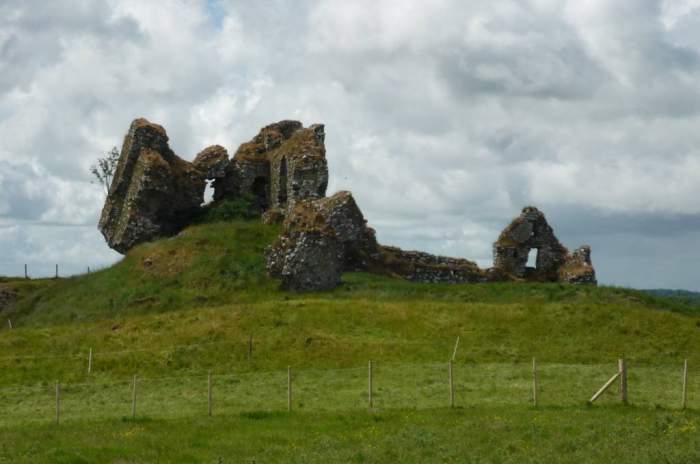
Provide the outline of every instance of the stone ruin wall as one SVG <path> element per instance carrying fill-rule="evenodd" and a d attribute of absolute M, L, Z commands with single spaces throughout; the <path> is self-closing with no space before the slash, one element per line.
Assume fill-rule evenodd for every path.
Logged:
<path fill-rule="evenodd" d="M 328 174 L 325 153 L 323 124 L 304 128 L 298 121 L 282 121 L 265 127 L 250 141 L 242 144 L 230 160 L 224 147 L 216 145 L 206 148 L 196 156 L 193 162 L 184 161 L 170 149 L 166 132 L 163 128 L 144 119 L 137 119 L 131 125 L 125 138 L 115 176 L 102 212 L 99 228 L 110 247 L 123 254 L 136 245 L 161 237 L 172 236 L 190 224 L 201 211 L 207 181 L 212 181 L 215 202 L 240 199 L 249 201 L 252 209 L 259 213 L 270 211 L 278 214 L 270 219 L 278 221 L 284 218 L 288 207 L 299 199 L 324 197 L 328 182 Z"/>
<path fill-rule="evenodd" d="M 368 227 L 350 192 L 340 192 L 330 197 L 316 200 L 302 200 L 290 211 L 285 221 L 283 234 L 266 252 L 268 270 L 272 276 L 281 279 L 283 288 L 301 291 L 326 290 L 339 285 L 342 272 L 360 270 L 397 277 L 416 282 L 457 284 L 502 281 L 519 281 L 562 282 L 595 284 L 596 280 L 590 257 L 590 247 L 584 246 L 570 254 L 559 242 L 542 213 L 530 206 L 505 229 L 494 246 L 494 267 L 483 270 L 475 263 L 466 259 L 440 256 L 418 251 L 406 251 L 399 248 L 379 245 L 376 240 L 374 230 Z M 526 266 L 530 248 L 539 248 L 538 260 L 534 269 Z M 314 241 L 326 252 L 321 256 L 313 245 Z"/>
<path fill-rule="evenodd" d="M 300 122 L 287 120 L 265 126 L 252 140 L 241 145 L 230 160 L 224 147 L 216 145 L 203 149 L 191 163 L 183 160 L 171 151 L 165 129 L 142 118 L 133 122 L 125 139 L 115 177 L 105 204 L 99 226 L 110 247 L 122 253 L 140 243 L 175 234 L 191 223 L 202 207 L 206 182 L 213 181 L 214 202 L 243 198 L 249 200 L 264 222 L 284 222 L 284 232 L 266 252 L 267 269 L 271 276 L 281 279 L 283 288 L 298 291 L 315 291 L 329 289 L 340 284 L 342 272 L 360 270 L 398 277 L 417 282 L 444 283 L 468 283 L 502 281 L 555 281 L 595 284 L 596 279 L 590 256 L 590 247 L 584 246 L 571 253 L 560 243 L 542 213 L 534 207 L 528 207 L 504 229 L 493 246 L 494 264 L 491 269 L 481 269 L 472 261 L 380 245 L 351 194 L 343 191 L 326 198 L 328 179 L 324 126 L 318 123 L 305 129 Z M 531 249 L 537 249 L 537 261 L 534 269 L 526 266 Z"/>

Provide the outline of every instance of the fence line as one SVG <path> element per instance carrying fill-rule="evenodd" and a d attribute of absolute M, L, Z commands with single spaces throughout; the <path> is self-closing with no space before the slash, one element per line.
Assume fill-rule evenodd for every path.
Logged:
<path fill-rule="evenodd" d="M 144 378 L 134 375 L 130 381 L 71 383 L 55 382 L 55 421 L 63 423 L 67 418 L 114 417 L 121 405 L 125 406 L 127 390 L 130 394 L 131 417 L 188 414 L 214 415 L 214 396 L 217 411 L 230 411 L 241 405 L 237 410 L 283 410 L 286 396 L 286 409 L 343 408 L 362 409 L 364 388 L 369 410 L 404 408 L 463 407 L 469 404 L 533 404 L 533 372 L 545 374 L 539 379 L 545 405 L 584 404 L 583 392 L 592 387 L 605 371 L 605 365 L 613 372 L 616 364 L 603 365 L 591 370 L 583 369 L 585 385 L 575 385 L 576 399 L 571 398 L 572 383 L 580 379 L 571 378 L 571 365 L 522 363 L 515 365 L 507 363 L 495 365 L 501 369 L 494 376 L 493 365 L 455 364 L 451 361 L 436 363 L 369 363 L 367 368 L 357 367 L 326 369 L 295 369 L 291 366 L 279 370 L 215 374 L 210 370 L 197 375 Z M 13 420 L 14 407 L 21 418 L 34 420 L 38 413 L 45 420 L 51 420 L 45 412 L 50 401 L 52 384 L 12 389 L 20 395 L 7 397 L 8 388 L 0 390 L 0 425 Z M 669 378 L 666 372 L 655 375 L 654 388 L 641 393 L 643 380 L 650 381 L 648 369 L 625 366 L 624 371 L 630 378 L 631 403 L 655 405 L 658 391 L 666 391 Z M 678 399 L 682 391 L 683 408 L 687 407 L 689 380 L 687 363 L 673 367 L 663 365 L 664 369 L 678 369 L 677 384 Z M 625 403 L 626 395 L 620 398 L 616 392 L 607 394 L 608 400 Z M 619 370 L 603 389 L 622 377 Z M 160 381 L 177 380 L 174 385 L 158 385 Z M 700 389 L 696 375 L 693 390 Z M 121 416 L 127 415 L 125 407 Z"/>
<path fill-rule="evenodd" d="M 88 275 L 93 273 L 102 271 L 108 268 L 108 265 L 103 265 L 95 267 L 86 266 L 86 272 L 79 271 L 63 276 L 59 271 L 61 268 L 59 264 L 45 265 L 39 265 L 33 268 L 34 270 L 39 269 L 45 271 L 37 277 L 32 277 L 30 274 L 31 269 L 29 268 L 28 264 L 24 264 L 23 269 L 23 276 L 22 274 L 15 276 L 5 276 L 12 279 L 38 280 L 64 278 L 71 278 Z M 48 269 L 52 269 L 50 271 L 46 272 Z M 71 267 L 78 267 L 76 266 L 68 266 Z"/>
<path fill-rule="evenodd" d="M 182 375 L 149 377 L 139 377 L 139 381 L 158 382 L 156 381 L 195 379 L 207 374 L 210 369 L 205 370 L 199 369 L 180 369 Z M 279 368 L 248 370 L 244 369 L 230 373 L 224 373 L 231 369 L 222 369 L 211 371 L 219 378 L 240 378 L 263 375 L 279 372 Z M 437 362 L 426 362 L 418 363 L 391 361 L 382 361 L 379 369 L 394 368 L 433 368 L 437 369 L 444 368 L 445 363 Z M 351 367 L 323 368 L 308 367 L 296 372 L 302 372 L 306 374 L 317 373 L 345 373 L 353 371 L 367 371 L 367 367 L 353 366 Z M 464 362 L 460 364 L 467 369 L 476 367 L 515 366 L 528 364 L 521 362 Z M 106 381 L 94 381 L 63 383 L 62 386 L 103 386 L 118 385 L 128 381 L 124 380 Z M 544 364 L 548 369 L 574 367 L 578 368 L 585 367 L 598 367 L 606 365 L 605 363 L 590 364 L 586 363 L 563 363 L 552 362 Z M 42 381 L 27 383 L 10 384 L 0 388 L 0 392 L 29 389 L 41 387 Z M 638 367 L 647 369 L 652 368 L 662 369 L 669 368 L 670 364 L 639 364 Z M 688 375 L 687 369 L 683 375 L 686 382 Z M 541 364 L 537 361 L 537 371 L 541 370 Z M 372 369 L 377 371 L 376 366 Z M 486 377 L 493 375 L 489 373 Z M 91 378 L 86 375 L 86 379 Z"/>

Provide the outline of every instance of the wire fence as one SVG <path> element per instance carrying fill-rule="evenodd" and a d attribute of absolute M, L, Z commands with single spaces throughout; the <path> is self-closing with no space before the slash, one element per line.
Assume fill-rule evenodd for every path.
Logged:
<path fill-rule="evenodd" d="M 0 388 L 0 427 L 20 424 L 134 418 L 171 419 L 210 415 L 265 414 L 290 410 L 317 412 L 363 410 L 426 409 L 499 405 L 533 406 L 533 393 L 537 390 L 537 408 L 584 406 L 590 397 L 617 369 L 614 363 L 593 365 L 548 363 L 538 365 L 536 390 L 531 363 L 453 364 L 451 383 L 448 363 L 373 363 L 371 389 L 368 366 L 331 369 L 280 369 L 240 373 L 202 371 L 185 375 L 158 377 L 139 377 L 124 379 L 109 381 L 91 380 L 56 384 L 49 382 Z M 682 366 L 661 365 L 653 366 L 629 365 L 629 402 L 640 407 L 682 409 L 683 384 L 686 392 L 685 407 L 695 409 L 700 407 L 700 377 L 691 372 L 683 382 Z M 603 405 L 619 404 L 620 394 L 615 383 L 597 402 Z"/>
<path fill-rule="evenodd" d="M 14 279 L 18 279 L 23 278 L 28 280 L 35 279 L 41 280 L 44 279 L 68 278 L 80 276 L 102 271 L 108 267 L 103 264 L 95 266 L 86 266 L 81 269 L 76 266 L 68 266 L 56 264 L 31 265 L 25 264 L 22 273 L 15 275 L 6 277 Z"/>

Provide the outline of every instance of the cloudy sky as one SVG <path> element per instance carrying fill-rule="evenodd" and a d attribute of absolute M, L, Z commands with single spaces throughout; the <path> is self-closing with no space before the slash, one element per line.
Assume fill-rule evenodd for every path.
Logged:
<path fill-rule="evenodd" d="M 700 0 L 522 0 L 355 0 L 281 1 L 3 0 L 0 4 L 0 274 L 20 275 L 26 262 L 34 275 L 50 274 L 57 262 L 66 273 L 108 265 L 120 257 L 108 249 L 95 226 L 104 198 L 99 186 L 91 184 L 90 164 L 121 140 L 132 119 L 143 116 L 166 127 L 174 151 L 187 160 L 208 144 L 223 144 L 231 153 L 265 124 L 283 119 L 325 123 L 331 180 L 328 192 L 351 189 L 382 243 L 473 259 L 483 266 L 491 265 L 491 242 L 524 205 L 534 204 L 544 211 L 562 242 L 570 248 L 589 242 L 601 283 L 645 288 L 666 287 L 700 290 Z"/>

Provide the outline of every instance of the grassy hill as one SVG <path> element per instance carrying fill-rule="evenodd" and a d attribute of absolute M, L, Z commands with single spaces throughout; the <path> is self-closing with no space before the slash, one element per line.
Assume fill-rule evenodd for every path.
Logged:
<path fill-rule="evenodd" d="M 1 317 L 12 319 L 15 329 L 0 331 L 0 403 L 7 406 L 0 418 L 0 462 L 153 462 L 330 461 L 380 462 L 413 461 L 500 462 L 586 462 L 655 462 L 691 462 L 699 457 L 697 426 L 700 415 L 700 376 L 690 376 L 690 410 L 678 412 L 682 359 L 700 366 L 700 309 L 688 302 L 626 289 L 549 284 L 513 284 L 427 285 L 361 273 L 346 274 L 341 288 L 318 294 L 287 294 L 265 275 L 263 249 L 280 233 L 278 228 L 244 220 L 197 225 L 174 237 L 138 247 L 112 268 L 69 279 L 4 281 L 19 294 L 19 302 Z M 629 359 L 631 408 L 617 406 L 614 391 L 605 396 L 600 407 L 587 408 L 584 401 L 614 372 L 617 357 Z M 446 364 L 460 338 L 455 363 L 457 409 L 446 408 Z M 541 404 L 537 410 L 529 406 L 531 357 L 537 357 L 541 367 Z M 59 429 L 52 425 L 54 381 L 64 383 L 63 422 Z M 366 404 L 367 361 L 375 362 L 376 410 L 369 415 Z M 130 384 L 133 374 L 140 378 L 139 418 L 130 420 Z M 295 371 L 294 414 L 285 413 L 287 365 Z M 216 417 L 206 418 L 206 384 L 208 372 L 212 372 Z M 87 355 L 93 349 L 93 371 L 87 375 Z M 81 438 L 87 431 L 98 436 L 94 441 Z"/>

